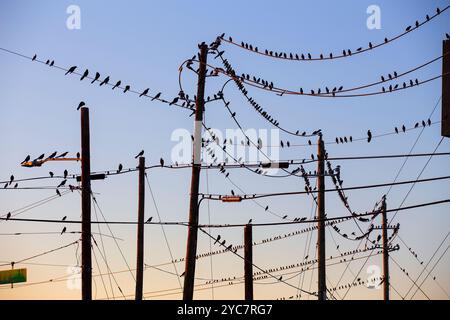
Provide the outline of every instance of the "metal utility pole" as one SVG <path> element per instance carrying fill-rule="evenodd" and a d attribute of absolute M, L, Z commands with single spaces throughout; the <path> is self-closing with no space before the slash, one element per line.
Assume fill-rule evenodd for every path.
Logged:
<path fill-rule="evenodd" d="M 139 168 L 138 197 L 138 214 L 137 237 L 137 252 L 136 275 L 136 281 L 135 300 L 142 300 L 143 292 L 143 275 L 144 271 L 143 267 L 144 259 L 144 215 L 145 193 L 145 157 L 139 157 Z"/>
<path fill-rule="evenodd" d="M 326 276 L 325 253 L 325 191 L 325 152 L 324 143 L 321 134 L 318 140 L 318 163 L 317 176 L 318 181 L 317 184 L 318 189 L 317 206 L 317 215 L 318 221 L 317 230 L 318 234 L 317 239 L 318 251 L 318 300 L 326 300 Z"/>
<path fill-rule="evenodd" d="M 442 70 L 442 112 L 441 135 L 445 137 L 450 137 L 450 73 L 450 40 L 443 40 L 443 56 L 442 61 L 443 59 Z"/>
<path fill-rule="evenodd" d="M 90 161 L 90 140 L 89 117 L 89 109 L 83 106 L 81 109 L 81 173 L 82 195 L 82 300 L 92 300 L 92 268 L 91 245 L 91 196 Z"/>
<path fill-rule="evenodd" d="M 253 252 L 252 248 L 253 244 L 252 239 L 252 224 L 247 224 L 244 228 L 244 264 L 245 286 L 245 300 L 253 300 Z"/>
<path fill-rule="evenodd" d="M 190 194 L 189 223 L 186 254 L 185 265 L 185 273 L 183 293 L 183 300 L 192 300 L 194 291 L 194 283 L 196 260 L 197 242 L 198 230 L 199 210 L 198 197 L 201 162 L 201 140 L 203 120 L 204 104 L 204 97 L 206 74 L 206 68 L 208 49 L 207 44 L 202 44 L 200 47 L 197 95 L 195 114 L 194 136 L 193 147 L 193 155 L 192 172 Z"/>
<path fill-rule="evenodd" d="M 388 239 L 387 229 L 388 229 L 387 223 L 386 206 L 386 201 L 384 197 L 383 199 L 381 210 L 382 216 L 382 236 L 383 258 L 383 279 L 384 277 L 383 286 L 383 292 L 384 300 L 387 301 L 389 300 L 389 262 Z"/>

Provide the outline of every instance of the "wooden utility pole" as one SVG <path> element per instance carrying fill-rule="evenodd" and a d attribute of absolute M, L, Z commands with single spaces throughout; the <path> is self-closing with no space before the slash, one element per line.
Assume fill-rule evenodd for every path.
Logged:
<path fill-rule="evenodd" d="M 194 291 L 194 282 L 196 261 L 197 243 L 198 230 L 199 210 L 198 197 L 201 162 L 201 154 L 202 132 L 204 105 L 204 96 L 206 76 L 206 68 L 208 49 L 207 45 L 203 43 L 200 47 L 197 95 L 195 115 L 192 170 L 190 194 L 189 223 L 186 254 L 185 263 L 185 273 L 183 293 L 183 300 L 192 300 Z"/>
<path fill-rule="evenodd" d="M 450 73 L 450 40 L 443 40 L 443 48 L 442 79 L 442 112 L 441 135 L 445 137 L 450 137 Z"/>
<path fill-rule="evenodd" d="M 321 134 L 318 140 L 318 161 L 317 178 L 318 180 L 317 185 L 318 189 L 317 206 L 317 214 L 318 222 L 317 229 L 318 235 L 317 241 L 318 249 L 317 247 L 318 257 L 318 300 L 326 300 L 326 276 L 325 253 L 325 191 L 325 151 L 324 144 Z"/>
<path fill-rule="evenodd" d="M 253 300 L 253 252 L 252 248 L 253 244 L 252 237 L 252 224 L 247 224 L 244 228 L 244 264 L 245 286 L 245 300 Z"/>
<path fill-rule="evenodd" d="M 387 231 L 388 227 L 387 224 L 386 205 L 386 201 L 384 197 L 383 200 L 381 209 L 382 217 L 382 236 L 383 258 L 383 292 L 384 300 L 387 301 L 389 300 L 389 259 L 388 236 Z"/>
<path fill-rule="evenodd" d="M 91 192 L 90 169 L 90 140 L 89 117 L 89 109 L 83 106 L 81 109 L 81 173 L 82 195 L 82 300 L 92 300 L 92 269 L 91 246 Z"/>
<path fill-rule="evenodd" d="M 138 195 L 138 214 L 137 237 L 137 252 L 136 275 L 136 281 L 135 300 L 142 300 L 143 290 L 143 276 L 144 270 L 143 266 L 144 262 L 144 215 L 145 193 L 145 157 L 139 157 L 139 162 Z"/>

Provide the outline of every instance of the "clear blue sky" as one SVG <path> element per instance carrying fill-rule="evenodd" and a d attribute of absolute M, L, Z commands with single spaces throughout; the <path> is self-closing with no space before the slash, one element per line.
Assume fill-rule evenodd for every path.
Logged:
<path fill-rule="evenodd" d="M 447 5 L 447 1 L 263 1 L 202 2 L 170 1 L 127 2 L 85 1 L 3 1 L 0 5 L 0 46 L 31 56 L 36 53 L 41 60 L 51 59 L 64 68 L 74 65 L 129 84 L 137 91 L 149 87 L 152 94 L 161 91 L 168 100 L 178 94 L 178 65 L 198 52 L 197 43 L 210 42 L 223 32 L 237 40 L 276 50 L 319 53 L 359 47 L 399 34 L 405 27 Z M 7 180 L 12 173 L 18 178 L 46 175 L 50 170 L 60 175 L 66 167 L 71 173 L 79 173 L 79 165 L 54 163 L 33 169 L 20 168 L 19 164 L 28 153 L 31 157 L 57 150 L 75 153 L 80 150 L 79 113 L 74 109 L 82 99 L 90 106 L 92 171 L 113 169 L 121 162 L 125 168 L 136 166 L 134 155 L 143 148 L 148 163 L 157 163 L 162 156 L 168 163 L 175 142 L 171 141 L 171 133 L 178 128 L 192 130 L 194 124 L 189 112 L 96 85 L 15 56 L 0 52 L 1 115 L 0 120 L 0 180 Z M 304 63 L 273 60 L 224 44 L 225 53 L 238 71 L 257 75 L 291 89 L 342 85 L 346 87 L 377 81 L 382 74 L 405 71 L 442 54 L 442 40 L 450 25 L 447 12 L 429 24 L 393 43 L 368 53 L 334 61 Z M 250 93 L 287 128 L 311 131 L 321 127 L 326 141 L 345 135 L 363 137 L 369 128 L 375 134 L 388 132 L 403 124 L 409 127 L 418 121 L 427 119 L 441 94 L 441 82 L 438 80 L 412 89 L 379 96 L 345 99 L 322 99 L 311 97 L 282 97 L 254 90 Z M 420 259 L 427 261 L 449 230 L 448 206 L 443 205 L 399 214 L 395 221 L 401 223 L 401 238 L 418 253 Z M 148 173 L 162 220 L 187 220 L 190 171 L 153 170 Z M 136 218 L 137 194 L 137 175 L 129 174 L 92 183 L 104 215 L 110 220 L 131 220 Z M 77 240 L 77 235 L 39 235 L 35 236 L 1 236 L 0 261 L 16 260 Z M 391 182 L 403 161 L 398 159 L 340 163 L 345 186 Z M 421 131 L 415 130 L 407 134 L 376 139 L 372 142 L 329 146 L 328 151 L 332 156 L 407 153 Z M 297 262 L 305 255 L 306 235 L 255 248 L 255 264 L 268 267 Z M 262 177 L 241 170 L 231 172 L 231 179 L 248 193 L 304 190 L 303 181 L 295 178 L 277 179 Z M 252 202 L 236 205 L 210 204 L 210 218 L 212 223 L 277 220 Z M 22 217 L 79 219 L 81 198 L 75 193 L 24 213 Z M 63 282 L 0 291 L 0 298 L 38 298 L 40 290 L 45 289 L 43 298 L 79 298 L 79 291 L 67 290 Z M 230 85 L 225 93 L 244 128 L 271 129 Z M 18 191 L 0 191 L 0 215 L 51 195 L 54 191 Z M 160 227 L 147 227 L 145 263 L 159 263 L 171 261 Z M 311 198 L 299 196 L 269 200 L 271 210 L 293 216 L 310 216 Z M 404 205 L 448 198 L 449 182 L 445 181 L 416 186 Z M 230 254 L 213 259 L 214 278 L 243 274 L 242 262 Z M 225 130 L 236 126 L 219 102 L 207 105 L 206 118 L 208 126 Z M 387 189 L 349 192 L 350 205 L 357 211 L 368 211 Z M 131 267 L 135 264 L 135 227 L 112 227 Z M 146 272 L 145 292 L 178 287 L 177 278 L 151 269 Z M 13 222 L 0 223 L 0 232 L 60 231 L 62 226 Z M 183 257 L 185 253 L 186 230 L 176 227 L 165 228 L 174 257 Z M 434 125 L 423 132 L 414 152 L 432 152 L 440 139 L 440 125 Z M 296 294 L 295 290 L 282 284 L 255 286 L 256 298 L 274 298 Z M 29 282 L 67 275 L 64 267 L 29 266 Z M 402 249 L 392 255 L 415 278 L 422 268 L 401 243 Z M 433 158 L 422 176 L 430 177 L 449 175 L 448 157 Z M 208 177 L 209 192 L 229 193 L 233 186 L 219 173 L 211 170 Z M 114 271 L 127 269 L 113 240 L 105 238 L 110 268 Z M 35 261 L 71 265 L 76 263 L 74 247 Z M 434 270 L 440 285 L 450 292 L 449 258 L 447 254 Z M 81 8 L 81 30 L 66 29 L 67 8 L 72 3 Z M 381 8 L 381 30 L 370 30 L 366 27 L 367 7 L 374 4 Z M 403 180 L 416 178 L 427 159 L 410 159 L 399 178 Z M 392 263 L 393 286 L 403 295 L 412 282 Z M 242 298 L 243 285 L 214 290 L 215 298 Z M 284 159 L 309 157 L 315 148 L 282 149 L 280 157 Z M 331 194 L 327 199 L 328 216 L 347 214 L 337 197 Z M 360 288 L 351 290 L 347 298 L 381 298 L 381 291 Z M 256 229 L 255 240 L 298 229 L 294 227 Z M 395 187 L 388 197 L 388 206 L 397 207 L 410 187 Z M 428 280 L 422 288 L 432 298 L 448 298 L 435 282 Z M 441 72 L 440 60 L 415 74 L 414 78 L 425 79 Z M 134 293 L 130 273 L 118 274 L 116 279 L 128 294 Z M 185 73 L 183 79 L 187 94 L 195 95 L 196 79 L 192 73 Z M 242 230 L 226 231 L 221 235 L 234 244 L 242 243 Z M 197 276 L 211 278 L 209 258 L 198 263 Z M 217 92 L 225 78 L 211 78 L 207 83 L 208 95 Z M 335 284 L 344 268 L 329 267 L 329 280 Z M 334 235 L 343 250 L 352 250 L 357 244 Z M 146 216 L 157 216 L 151 198 L 147 192 Z M 209 239 L 199 233 L 199 252 L 209 250 Z M 106 297 L 101 281 L 96 278 L 97 298 Z M 201 208 L 201 222 L 208 222 L 208 206 L 205 202 Z M 334 243 L 329 236 L 327 242 L 328 255 L 337 255 Z M 197 292 L 196 298 L 211 299 L 211 290 Z M 281 138 L 297 144 L 306 141 L 281 134 Z M 206 173 L 202 173 L 201 191 L 207 192 Z M 444 140 L 438 151 L 449 151 L 449 140 Z M 368 264 L 381 265 L 381 256 L 375 256 Z M 352 274 L 347 272 L 341 283 L 352 282 Z M 440 104 L 431 120 L 440 121 Z M 341 228 L 351 233 L 355 225 L 348 223 Z M 356 273 L 362 265 L 356 262 L 350 268 Z M 309 287 L 310 271 L 306 277 L 304 288 Z M 45 185 L 54 185 L 60 181 L 49 180 Z M 312 286 L 315 291 L 316 277 L 314 272 Z M 360 277 L 367 278 L 364 267 Z M 308 254 L 314 255 L 314 244 Z M 178 272 L 185 266 L 178 264 Z M 298 285 L 298 277 L 291 282 Z"/>

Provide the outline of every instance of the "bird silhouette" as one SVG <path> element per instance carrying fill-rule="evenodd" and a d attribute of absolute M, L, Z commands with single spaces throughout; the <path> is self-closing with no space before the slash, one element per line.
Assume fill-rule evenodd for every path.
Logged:
<path fill-rule="evenodd" d="M 91 82 L 91 84 L 92 84 L 100 78 L 100 73 L 98 72 L 96 72 L 96 74 L 94 78 Z"/>
<path fill-rule="evenodd" d="M 124 91 L 123 92 L 125 93 L 130 90 L 130 86 L 128 85 L 126 85 Z"/>
<path fill-rule="evenodd" d="M 85 102 L 83 101 L 81 101 L 78 106 L 77 109 L 78 110 L 80 110 L 84 105 L 85 107 Z"/>
<path fill-rule="evenodd" d="M 180 98 L 176 97 L 172 100 L 173 101 L 168 104 L 171 105 L 172 105 L 177 103 L 179 99 Z"/>
<path fill-rule="evenodd" d="M 57 157 L 57 158 L 61 158 L 65 157 L 68 153 L 69 152 L 65 152 L 63 153 L 58 156 Z"/>
<path fill-rule="evenodd" d="M 70 73 L 73 73 L 77 67 L 78 66 L 73 66 L 69 68 L 65 74 L 66 75 Z"/>
<path fill-rule="evenodd" d="M 80 78 L 80 81 L 84 80 L 88 75 L 89 74 L 89 70 L 87 69 L 86 69 L 83 74 Z"/>
<path fill-rule="evenodd" d="M 108 84 L 110 78 L 109 77 L 108 75 L 100 84 L 99 86 L 101 86 L 107 84 Z"/>
<path fill-rule="evenodd" d="M 14 190 L 15 189 L 18 187 L 18 183 L 17 182 L 14 186 Z"/>
<path fill-rule="evenodd" d="M 50 171 L 49 173 L 50 177 L 52 177 L 53 179 L 54 173 Z"/>
<path fill-rule="evenodd" d="M 6 218 L 6 220 L 9 220 L 11 217 L 11 212 L 8 212 Z"/>
<path fill-rule="evenodd" d="M 148 91 L 149 93 L 149 88 L 147 88 L 138 96 L 141 97 L 145 95 L 147 95 Z"/>
<path fill-rule="evenodd" d="M 372 138 L 372 134 L 370 130 L 367 131 L 367 137 L 368 135 L 367 140 L 367 142 L 370 143 Z"/>
<path fill-rule="evenodd" d="M 41 154 L 40 156 L 35 159 L 34 160 L 34 161 L 38 160 L 42 160 L 44 158 L 45 154 Z"/>
<path fill-rule="evenodd" d="M 144 150 L 142 150 L 135 156 L 135 160 L 136 159 L 139 157 L 143 156 L 144 154 Z"/>
<path fill-rule="evenodd" d="M 162 93 L 160 92 L 156 94 L 151 100 L 152 101 L 156 99 L 159 99 Z"/>
<path fill-rule="evenodd" d="M 116 82 L 116 84 L 112 87 L 112 91 L 113 90 L 121 85 L 121 81 L 120 80 Z"/>
<path fill-rule="evenodd" d="M 65 185 L 65 184 L 67 180 L 64 180 L 56 187 L 59 188 Z"/>
<path fill-rule="evenodd" d="M 27 155 L 25 159 L 20 163 L 23 163 L 28 162 L 30 159 L 30 155 Z"/>
<path fill-rule="evenodd" d="M 63 175 L 64 173 L 64 179 L 66 179 L 68 175 L 68 171 L 66 170 L 65 169 Z"/>
<path fill-rule="evenodd" d="M 214 243 L 214 245 L 218 242 L 220 242 L 218 241 L 222 238 L 220 237 L 222 236 L 218 235 Z"/>
<path fill-rule="evenodd" d="M 59 190 L 57 188 L 56 190 L 56 194 L 60 197 L 61 197 L 61 194 Z"/>
<path fill-rule="evenodd" d="M 56 158 L 55 157 L 57 153 L 56 151 L 54 152 L 47 157 L 50 159 Z"/>
<path fill-rule="evenodd" d="M 252 219 L 251 218 L 248 222 L 248 224 L 251 224 L 252 223 Z"/>
<path fill-rule="evenodd" d="M 50 64 L 51 68 L 54 64 L 54 60 L 52 60 Z"/>
<path fill-rule="evenodd" d="M 77 152 L 76 154 L 76 158 L 79 159 L 80 159 L 81 155 L 80 156 L 80 152 Z"/>
<path fill-rule="evenodd" d="M 151 222 L 153 218 L 154 217 L 149 217 L 146 222 L 147 223 Z"/>
<path fill-rule="evenodd" d="M 33 57 L 32 56 L 32 61 L 35 61 L 37 57 L 37 56 L 35 53 Z"/>
<path fill-rule="evenodd" d="M 61 235 L 66 232 L 66 227 L 64 227 L 61 232 Z"/>
<path fill-rule="evenodd" d="M 162 168 L 164 165 L 164 159 L 162 158 L 160 158 L 160 164 Z"/>
<path fill-rule="evenodd" d="M 122 164 L 119 164 L 117 172 L 120 173 L 121 172 L 123 168 Z"/>
<path fill-rule="evenodd" d="M 64 216 L 62 219 L 62 221 L 65 221 L 67 218 L 67 216 Z"/>

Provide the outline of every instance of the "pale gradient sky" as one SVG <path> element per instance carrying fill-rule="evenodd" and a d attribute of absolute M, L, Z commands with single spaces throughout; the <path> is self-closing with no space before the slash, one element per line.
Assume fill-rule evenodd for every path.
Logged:
<path fill-rule="evenodd" d="M 368 1 L 364 0 L 330 1 L 197 1 L 144 1 L 112 3 L 105 1 L 2 1 L 0 5 L 0 47 L 54 61 L 58 66 L 73 66 L 110 76 L 113 82 L 120 79 L 139 91 L 149 86 L 151 94 L 161 91 L 168 100 L 178 94 L 178 65 L 197 53 L 197 43 L 210 42 L 223 32 L 234 38 L 277 50 L 320 53 L 358 47 L 401 33 L 405 27 L 447 5 L 449 1 Z M 0 180 L 46 175 L 49 171 L 79 173 L 79 163 L 50 163 L 40 168 L 21 168 L 19 164 L 27 154 L 36 157 L 43 152 L 68 151 L 73 155 L 80 149 L 79 114 L 75 109 L 82 99 L 90 106 L 91 128 L 91 167 L 93 171 L 113 169 L 121 162 L 125 168 L 136 166 L 134 155 L 143 148 L 148 163 L 155 164 L 163 156 L 168 163 L 175 142 L 171 141 L 171 133 L 178 128 L 193 130 L 189 112 L 89 83 L 15 56 L 0 52 L 1 115 L 0 120 Z M 225 54 L 239 71 L 258 75 L 289 88 L 343 85 L 347 87 L 377 81 L 381 74 L 404 71 L 441 55 L 443 36 L 450 31 L 447 13 L 393 43 L 368 53 L 334 61 L 304 63 L 273 60 L 224 44 Z M 441 81 L 437 80 L 425 85 L 391 94 L 349 99 L 320 99 L 312 97 L 281 97 L 251 89 L 251 94 L 287 128 L 322 129 L 326 141 L 345 134 L 361 138 L 369 128 L 375 134 L 392 131 L 394 127 L 427 119 L 441 94 Z M 400 236 L 426 263 L 449 230 L 448 204 L 399 213 L 395 221 L 401 224 Z M 147 172 L 163 221 L 187 221 L 190 170 L 155 170 Z M 133 173 L 92 182 L 103 213 L 108 220 L 135 220 L 137 215 L 137 175 Z M 78 238 L 77 234 L 0 236 L 0 263 L 18 260 L 72 242 Z M 392 182 L 403 159 L 340 162 L 344 186 Z M 329 156 L 407 153 L 421 131 L 415 130 L 406 134 L 376 139 L 371 142 L 328 146 Z M 261 267 L 273 267 L 300 262 L 305 253 L 306 234 L 255 247 L 254 262 Z M 211 223 L 234 223 L 279 221 L 249 200 L 239 204 L 209 203 Z M 0 286 L 0 299 L 80 299 L 80 290 L 68 290 L 66 281 L 14 287 Z M 244 170 L 234 170 L 229 177 L 248 193 L 304 190 L 303 181 L 296 178 L 276 179 L 254 175 Z M 59 267 L 27 265 L 29 283 L 67 276 L 67 266 L 76 265 L 76 248 L 72 246 L 29 262 L 64 265 Z M 80 219 L 80 198 L 78 193 L 73 193 L 22 214 L 21 218 Z M 53 190 L 0 190 L 0 215 L 55 194 Z M 150 264 L 169 262 L 170 258 L 160 226 L 146 226 L 145 263 Z M 260 200 L 272 210 L 292 216 L 310 216 L 312 203 L 308 196 Z M 449 181 L 417 184 L 404 205 L 409 205 L 449 198 Z M 270 129 L 231 85 L 225 93 L 245 128 Z M 243 262 L 230 253 L 213 257 L 213 278 L 243 275 Z M 135 266 L 135 226 L 111 226 L 126 259 L 131 267 Z M 180 287 L 175 276 L 155 270 L 146 270 L 144 293 Z M 387 188 L 348 192 L 350 204 L 357 211 L 369 211 Z M 0 222 L 0 233 L 61 231 L 62 225 L 16 222 Z M 237 127 L 219 102 L 207 105 L 206 119 L 209 126 L 223 130 Z M 255 284 L 255 299 L 268 299 L 296 295 L 296 290 L 283 284 Z M 186 236 L 185 227 L 165 227 L 174 258 L 184 257 Z M 401 242 L 401 249 L 391 255 L 415 279 L 423 269 Z M 434 125 L 423 132 L 414 152 L 432 152 L 440 139 L 440 125 Z M 109 266 L 114 272 L 128 269 L 114 241 L 104 237 Z M 448 252 L 432 273 L 443 288 L 450 293 L 450 260 Z M 209 192 L 228 194 L 234 187 L 217 171 L 210 171 L 208 177 Z M 449 176 L 448 157 L 437 157 L 432 159 L 422 177 Z M 81 7 L 81 30 L 66 29 L 66 9 L 71 3 Z M 215 299 L 242 299 L 244 292 L 242 284 L 214 289 Z M 404 296 L 412 282 L 391 262 L 392 285 Z M 427 158 L 409 159 L 399 180 L 416 179 Z M 298 230 L 299 226 L 254 228 L 254 240 Z M 366 8 L 373 3 L 381 7 L 381 30 L 368 30 Z M 383 291 L 357 287 L 348 292 L 347 299 L 380 299 Z M 348 214 L 336 195 L 327 194 L 328 217 Z M 281 149 L 281 158 L 304 158 L 317 151 L 312 147 Z M 367 265 L 381 265 L 381 256 L 373 256 L 362 269 L 362 260 L 350 264 L 351 271 L 366 280 Z M 449 299 L 436 283 L 428 278 L 422 288 L 431 299 Z M 410 185 L 393 188 L 388 198 L 388 207 L 398 207 Z M 115 275 L 125 294 L 134 294 L 134 283 L 129 271 Z M 441 73 L 440 61 L 418 72 L 414 77 L 425 79 Z M 242 244 L 242 229 L 220 231 L 228 243 Z M 210 258 L 198 259 L 197 274 L 198 278 L 210 278 Z M 328 286 L 337 283 L 346 265 L 327 268 Z M 302 288 L 315 292 L 317 273 L 306 272 Z M 195 95 L 196 77 L 186 72 L 183 81 L 188 94 Z M 331 230 L 342 251 L 355 249 L 356 243 L 342 238 Z M 207 81 L 207 94 L 214 94 L 224 82 L 223 77 Z M 93 286 L 95 298 L 106 298 L 101 278 L 97 277 Z M 199 253 L 209 250 L 209 239 L 199 232 Z M 147 188 L 146 217 L 157 215 Z M 337 254 L 335 245 L 327 230 L 327 256 Z M 200 208 L 200 222 L 208 223 L 208 206 L 205 201 Z M 195 299 L 211 299 L 211 289 L 195 292 Z M 60 181 L 50 180 L 20 185 L 54 185 Z M 340 228 L 349 234 L 354 230 L 354 223 L 345 223 Z M 206 193 L 206 172 L 202 172 L 201 191 Z M 306 142 L 282 134 L 280 138 L 296 143 Z M 348 269 L 340 284 L 354 280 Z M 450 151 L 447 138 L 437 151 Z M 440 120 L 440 105 L 432 117 L 433 122 Z M 156 298 L 180 299 L 180 293 Z M 314 257 L 314 235 L 308 255 Z M 178 273 L 183 272 L 184 264 L 177 264 Z M 297 287 L 299 276 L 290 280 Z M 109 278 L 104 278 L 110 295 Z M 99 261 L 102 272 L 106 271 L 104 263 Z M 164 269 L 173 273 L 173 267 L 169 265 Z M 113 282 L 114 295 L 120 295 Z M 448 246 L 448 239 L 437 256 Z M 414 298 L 424 299 L 420 291 Z M 78 231 L 75 225 L 67 230 Z M 393 299 L 400 296 L 392 291 Z"/>

